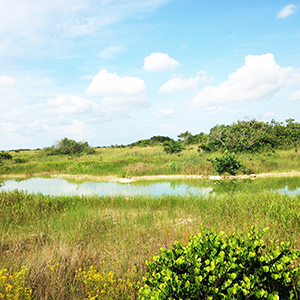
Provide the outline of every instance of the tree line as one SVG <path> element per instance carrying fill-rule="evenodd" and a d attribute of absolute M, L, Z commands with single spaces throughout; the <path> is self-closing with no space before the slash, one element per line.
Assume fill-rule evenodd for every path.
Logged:
<path fill-rule="evenodd" d="M 149 139 L 138 141 L 127 146 L 148 146 L 160 144 L 164 145 L 166 152 L 171 153 L 179 153 L 186 145 L 198 145 L 198 151 L 213 152 L 225 150 L 232 152 L 250 152 L 273 151 L 279 149 L 293 149 L 298 150 L 300 139 L 300 124 L 293 119 L 287 119 L 284 123 L 273 120 L 270 122 L 264 122 L 253 119 L 249 120 L 238 121 L 228 125 L 217 125 L 210 129 L 208 135 L 202 132 L 194 135 L 187 131 L 178 135 L 178 140 L 177 141 L 166 136 L 155 136 Z"/>

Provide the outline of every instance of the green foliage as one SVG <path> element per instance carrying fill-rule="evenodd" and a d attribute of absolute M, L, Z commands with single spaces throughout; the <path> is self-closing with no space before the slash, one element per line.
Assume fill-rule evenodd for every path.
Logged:
<path fill-rule="evenodd" d="M 163 143 L 164 151 L 169 154 L 179 154 L 182 150 L 183 152 L 184 147 L 183 147 L 182 143 L 181 143 L 177 141 L 172 140 L 169 142 L 165 142 Z"/>
<path fill-rule="evenodd" d="M 139 289 L 139 299 L 188 299 L 192 300 L 201 299 L 298 299 L 299 293 L 299 282 L 300 269 L 293 264 L 299 258 L 300 252 L 291 250 L 289 244 L 283 242 L 279 245 L 272 245 L 272 249 L 268 248 L 261 238 L 267 229 L 256 234 L 253 226 L 247 238 L 237 238 L 234 234 L 227 236 L 222 233 L 216 234 L 212 231 L 203 232 L 196 236 L 191 236 L 186 247 L 177 241 L 170 250 L 161 248 L 161 256 L 154 255 L 151 262 L 147 261 L 149 270 L 144 279 L 144 286 Z"/>
<path fill-rule="evenodd" d="M 0 161 L 2 159 L 11 160 L 12 159 L 12 155 L 11 157 L 10 153 L 3 151 L 1 151 L 0 154 Z"/>
<path fill-rule="evenodd" d="M 174 171 L 178 171 L 180 170 L 180 166 L 179 163 L 172 161 L 170 161 L 167 165 L 170 170 L 176 172 Z"/>
<path fill-rule="evenodd" d="M 47 156 L 52 155 L 62 155 L 60 154 L 67 155 L 72 155 L 77 154 L 75 155 L 87 154 L 91 154 L 95 153 L 95 150 L 89 146 L 87 142 L 77 142 L 74 140 L 66 138 L 64 138 L 55 145 L 51 147 L 44 148 L 44 152 Z"/>
<path fill-rule="evenodd" d="M 140 140 L 129 145 L 129 146 L 133 147 L 134 146 L 144 147 L 158 145 L 163 143 L 166 142 L 172 141 L 172 139 L 166 136 L 154 136 L 149 139 Z"/>
<path fill-rule="evenodd" d="M 28 161 L 26 159 L 18 157 L 17 157 L 13 159 L 13 162 L 16 163 L 25 163 Z"/>
<path fill-rule="evenodd" d="M 254 152 L 267 151 L 275 149 L 283 149 L 298 148 L 300 137 L 300 123 L 295 123 L 293 119 L 286 120 L 286 126 L 273 120 L 269 123 L 260 122 L 254 119 L 253 120 L 239 121 L 230 125 L 217 125 L 212 128 L 207 136 L 206 147 L 212 151 L 216 151 L 220 149 L 225 149 L 234 152 Z"/>
<path fill-rule="evenodd" d="M 234 153 L 232 153 L 225 151 L 225 153 L 219 158 L 217 157 L 213 159 L 206 159 L 211 162 L 214 168 L 217 172 L 220 175 L 225 173 L 226 172 L 232 175 L 236 175 L 237 171 L 243 167 L 243 166 Z"/>

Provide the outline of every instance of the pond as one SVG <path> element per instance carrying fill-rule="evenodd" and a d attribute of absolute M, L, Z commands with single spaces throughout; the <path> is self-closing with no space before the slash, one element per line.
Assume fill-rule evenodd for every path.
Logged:
<path fill-rule="evenodd" d="M 282 177 L 280 178 L 258 178 L 254 180 L 247 179 L 218 181 L 199 179 L 173 180 L 163 181 L 136 181 L 129 184 L 116 182 L 78 181 L 71 181 L 66 179 L 50 178 L 37 178 L 5 180 L 0 182 L 0 191 L 11 191 L 16 189 L 26 191 L 29 193 L 41 193 L 45 195 L 51 195 L 55 196 L 62 195 L 89 195 L 110 196 L 153 196 L 155 197 L 165 195 L 194 195 L 204 197 L 211 195 L 219 195 L 227 193 L 232 193 L 245 192 L 254 193 L 271 192 L 292 195 L 300 195 L 300 177 Z"/>

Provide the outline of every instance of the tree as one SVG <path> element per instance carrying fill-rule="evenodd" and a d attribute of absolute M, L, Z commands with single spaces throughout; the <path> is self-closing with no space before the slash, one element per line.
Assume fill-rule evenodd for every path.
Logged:
<path fill-rule="evenodd" d="M 187 132 L 182 133 L 177 136 L 179 139 L 180 140 L 184 142 L 188 140 L 187 139 L 191 136 L 191 133 L 189 131 L 185 131 Z"/>

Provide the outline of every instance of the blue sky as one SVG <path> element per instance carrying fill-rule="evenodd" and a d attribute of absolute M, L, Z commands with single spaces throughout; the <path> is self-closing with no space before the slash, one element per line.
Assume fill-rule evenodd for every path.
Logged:
<path fill-rule="evenodd" d="M 266 122 L 274 119 L 282 123 L 289 118 L 300 119 L 300 2 L 272 0 L 233 1 L 216 0 L 210 1 L 150 0 L 0 0 L 0 149 L 41 148 L 52 145 L 63 137 L 88 141 L 91 146 L 126 144 L 157 135 L 165 135 L 173 138 L 187 130 L 195 134 L 202 132 L 208 133 L 209 129 L 217 124 L 230 124 L 235 121 L 254 118 Z"/>

